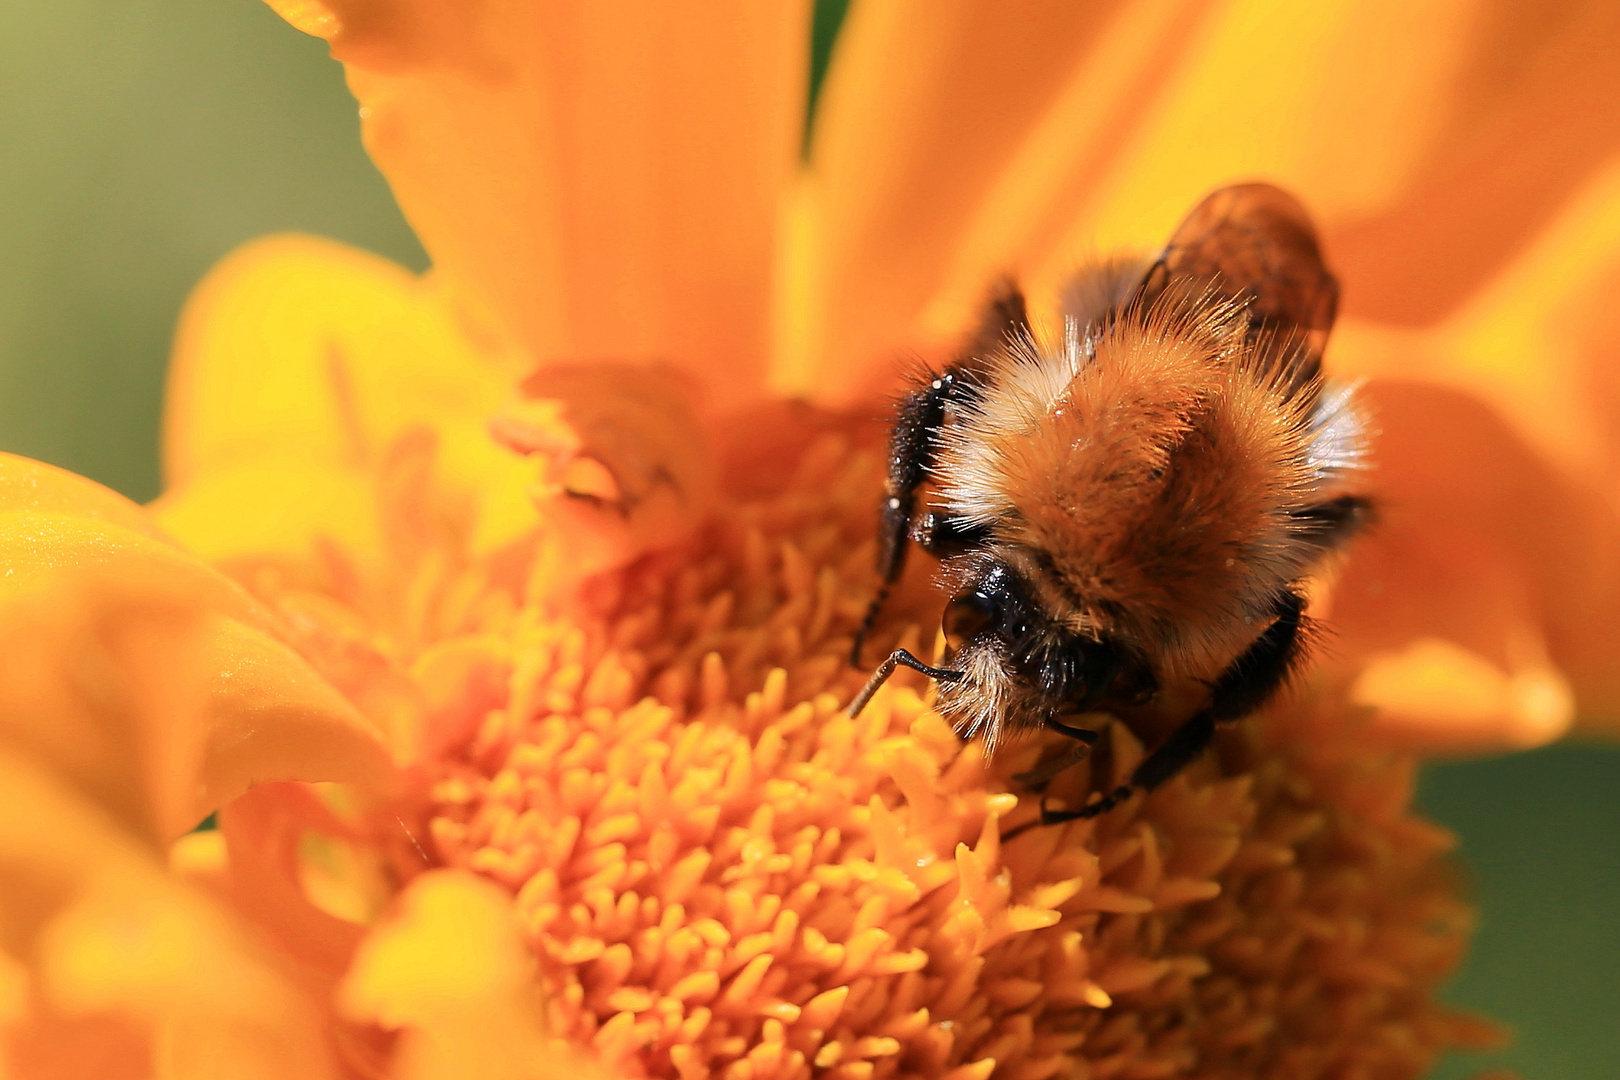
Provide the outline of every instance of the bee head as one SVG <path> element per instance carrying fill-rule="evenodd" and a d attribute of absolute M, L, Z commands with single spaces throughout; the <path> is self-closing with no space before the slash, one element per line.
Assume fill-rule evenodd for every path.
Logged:
<path fill-rule="evenodd" d="M 941 691 L 941 701 L 948 711 L 977 718 L 996 712 L 1000 722 L 1015 728 L 1040 726 L 1051 715 L 1087 710 L 1105 701 L 1140 695 L 1140 688 L 1151 686 L 1152 674 L 1130 651 L 1113 640 L 1076 631 L 1058 613 L 1044 609 L 1027 583 L 1004 562 L 980 555 L 947 605 L 941 620 L 953 666 L 964 671 L 965 679 Z"/>

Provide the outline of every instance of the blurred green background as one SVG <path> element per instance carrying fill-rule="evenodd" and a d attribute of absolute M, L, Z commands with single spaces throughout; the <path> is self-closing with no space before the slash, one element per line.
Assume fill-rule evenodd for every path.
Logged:
<path fill-rule="evenodd" d="M 355 107 L 322 43 L 293 32 L 256 0 L 40 0 L 0 4 L 0 448 L 68 467 L 144 501 L 159 493 L 156 447 L 165 359 L 176 313 L 193 282 L 233 245 L 269 231 L 303 230 L 338 238 L 422 269 L 426 259 L 359 145 Z M 1458 1080 L 1490 1066 L 1511 1066 L 1530 1080 L 1617 1080 L 1620 1066 L 1620 750 L 1567 745 L 1503 759 L 1433 766 L 1424 775 L 1420 799 L 1431 814 L 1456 830 L 1483 915 L 1474 954 L 1451 988 L 1452 1001 L 1496 1016 L 1517 1032 L 1509 1050 L 1446 1061 L 1435 1077 Z M 817 18 L 818 60 L 824 59 L 844 3 L 823 1 Z"/>

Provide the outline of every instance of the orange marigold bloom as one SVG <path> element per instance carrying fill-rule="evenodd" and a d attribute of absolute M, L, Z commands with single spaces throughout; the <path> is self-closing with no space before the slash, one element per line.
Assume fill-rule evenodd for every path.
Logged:
<path fill-rule="evenodd" d="M 1016 20 L 983 0 L 856 3 L 820 108 L 808 169 L 798 163 L 808 20 L 805 5 L 271 0 L 292 24 L 329 39 L 361 103 L 366 141 L 436 263 L 425 278 L 323 240 L 273 237 L 236 252 L 201 283 L 181 322 L 164 427 L 168 491 L 151 514 L 58 469 L 0 456 L 0 870 L 0 1016 L 6 1065 L 18 1076 L 873 1078 L 1418 1077 L 1441 1050 L 1491 1036 L 1434 998 L 1468 938 L 1441 832 L 1409 812 L 1413 749 L 1532 745 L 1620 702 L 1610 659 L 1619 614 L 1606 323 L 1594 301 L 1620 261 L 1613 127 L 1600 107 L 1568 115 L 1559 101 L 1620 101 L 1606 9 L 1530 28 L 1478 3 L 1267 5 L 1239 1 L 1039 5 Z M 1371 376 L 1388 519 L 1318 604 L 1343 631 L 1338 655 L 1298 694 L 1227 732 L 1196 767 L 1096 820 L 1043 829 L 1017 775 L 1043 752 L 1037 741 L 987 760 L 932 712 L 925 686 L 898 677 L 857 721 L 839 712 L 861 680 L 844 656 L 872 587 L 873 514 L 881 461 L 875 403 L 898 347 L 930 352 L 958 332 L 986 279 L 1012 267 L 1044 298 L 1087 245 L 1151 246 L 1207 187 L 1259 172 L 1294 188 L 1320 214 L 1349 293 L 1334 369 Z M 1060 775 L 1052 793 L 1071 802 L 1123 775 L 1162 732 L 1113 726 L 1089 764 Z M 897 592 L 886 633 L 926 651 L 939 604 L 919 576 Z"/>

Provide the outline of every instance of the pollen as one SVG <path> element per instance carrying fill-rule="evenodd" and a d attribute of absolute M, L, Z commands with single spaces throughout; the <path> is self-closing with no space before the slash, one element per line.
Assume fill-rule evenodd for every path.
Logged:
<path fill-rule="evenodd" d="M 870 595 L 882 454 L 867 441 L 828 425 L 789 456 L 762 454 L 696 537 L 590 584 L 578 602 L 526 604 L 500 631 L 461 643 L 498 658 L 504 678 L 445 707 L 466 713 L 465 735 L 429 757 L 421 817 L 429 859 L 480 873 L 509 889 L 541 972 L 551 1032 L 589 1048 L 613 1076 L 991 1080 L 1421 1076 L 1443 1048 L 1483 1038 L 1483 1026 L 1438 1006 L 1433 993 L 1459 959 L 1471 924 L 1445 859 L 1450 837 L 1409 813 L 1411 763 L 1361 749 L 1350 710 L 1330 700 L 1292 701 L 1232 729 L 1205 763 L 1096 820 L 1039 828 L 1038 799 L 1012 778 L 1044 750 L 1037 742 L 987 759 L 937 716 L 919 676 L 898 676 L 856 720 L 840 711 L 865 676 L 847 666 L 851 634 Z M 939 606 L 921 580 L 895 604 L 904 644 L 932 641 Z M 1117 724 L 1088 776 L 1100 788 L 1140 761 L 1141 744 Z"/>

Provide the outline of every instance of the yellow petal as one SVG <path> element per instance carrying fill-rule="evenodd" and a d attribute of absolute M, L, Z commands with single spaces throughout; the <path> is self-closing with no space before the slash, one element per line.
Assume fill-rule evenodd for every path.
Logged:
<path fill-rule="evenodd" d="M 77 573 L 102 569 L 139 576 L 146 573 L 185 582 L 220 613 L 267 626 L 271 617 L 242 589 L 175 545 L 141 507 L 107 488 L 66 471 L 14 455 L 0 454 L 0 559 L 7 571 L 0 579 L 0 603 L 45 587 L 65 570 Z"/>
<path fill-rule="evenodd" d="M 269 5 L 291 25 L 302 32 L 326 39 L 332 38 L 341 30 L 342 26 L 335 11 L 327 4 L 314 0 L 268 0 Z"/>
<path fill-rule="evenodd" d="M 472 311 L 489 312 L 538 360 L 610 358 L 671 361 L 709 375 L 718 400 L 747 398 L 763 383 L 778 196 L 797 165 L 810 7 L 804 0 L 754 5 L 712 0 L 675 6 L 635 0 L 593 0 L 554 4 L 450 5 L 394 0 L 377 3 L 331 0 L 319 6 L 277 4 L 298 26 L 329 36 L 361 104 L 366 143 L 428 251 Z"/>
<path fill-rule="evenodd" d="M 184 484 L 203 473 L 264 455 L 294 454 L 317 462 L 358 466 L 376 459 L 402 430 L 417 424 L 471 418 L 480 422 L 505 398 L 512 369 L 500 366 L 500 359 L 474 349 L 437 303 L 433 290 L 393 263 L 334 242 L 303 236 L 276 236 L 249 243 L 214 267 L 189 299 L 178 330 L 167 395 L 164 437 L 165 467 L 170 484 Z"/>
<path fill-rule="evenodd" d="M 120 1075 L 105 1066 L 167 1078 L 325 1076 L 332 1074 L 317 1012 L 251 943 L 245 931 L 211 900 L 166 876 L 140 837 L 128 833 L 40 764 L 0 747 L 0 916 L 0 945 L 21 967 L 31 999 L 10 1024 L 12 1049 L 26 1062 L 22 1075 L 89 1075 L 73 1069 L 96 1065 L 95 1075 Z"/>
<path fill-rule="evenodd" d="M 1326 615 L 1334 640 L 1323 661 L 1346 670 L 1371 659 L 1382 673 L 1368 676 L 1381 690 L 1371 697 L 1407 730 L 1401 741 L 1444 749 L 1506 740 L 1510 745 L 1557 736 L 1570 718 L 1558 699 L 1572 689 L 1579 715 L 1594 718 L 1620 715 L 1620 679 L 1615 676 L 1614 643 L 1620 639 L 1620 519 L 1607 496 L 1587 480 L 1558 471 L 1502 417 L 1469 393 L 1428 382 L 1382 378 L 1370 381 L 1364 393 L 1380 433 L 1370 488 L 1380 497 L 1378 521 L 1352 547 Z M 1469 670 L 1481 675 L 1474 690 L 1458 699 L 1487 703 L 1458 712 L 1435 708 L 1443 686 L 1458 687 Z M 1438 640 L 1470 662 L 1440 662 L 1419 646 Z M 1477 716 L 1481 726 L 1472 736 L 1459 732 L 1463 716 Z M 1434 718 L 1432 740 L 1420 733 L 1424 715 Z M 1551 695 L 1525 691 L 1538 685 L 1567 688 Z"/>
<path fill-rule="evenodd" d="M 138 505 L 106 487 L 57 467 L 8 453 L 0 453 L 0 512 L 33 511 L 48 514 L 71 515 L 130 531 L 152 539 L 165 540 L 165 536 L 147 513 Z"/>
<path fill-rule="evenodd" d="M 151 506 L 152 513 L 172 535 L 182 538 L 188 548 L 213 565 L 234 569 L 269 560 L 296 567 L 312 567 L 328 549 L 342 554 L 350 563 L 366 566 L 383 559 L 384 546 L 373 478 L 357 468 L 319 463 L 287 454 L 267 455 L 213 469 L 164 495 Z"/>
<path fill-rule="evenodd" d="M 1573 693 L 1561 674 L 1543 663 L 1505 672 L 1477 654 L 1444 639 L 1430 638 L 1417 640 L 1401 652 L 1369 658 L 1352 686 L 1352 701 L 1378 710 L 1370 726 L 1374 736 L 1428 752 L 1473 752 L 1528 748 L 1551 742 L 1567 733 L 1575 715 Z"/>
<path fill-rule="evenodd" d="M 372 540 L 374 501 L 344 495 L 342 478 L 377 472 L 401 440 L 430 432 L 441 476 L 472 508 L 475 530 L 481 506 L 510 518 L 512 491 L 528 481 L 526 467 L 488 437 L 488 420 L 509 397 L 522 362 L 477 340 L 452 318 L 435 288 L 386 261 L 330 241 L 283 235 L 249 244 L 220 263 L 197 288 L 183 313 L 170 375 L 163 435 L 170 503 L 196 502 L 190 509 L 169 508 L 173 527 L 207 554 L 301 554 L 317 526 L 317 508 L 338 540 Z M 310 480 L 314 507 L 299 507 L 293 487 L 299 469 L 331 477 Z M 502 539 L 535 522 L 532 506 L 520 524 L 504 520 Z M 191 489 L 235 472 L 201 493 Z M 252 540 L 257 525 L 268 530 L 257 545 Z"/>
<path fill-rule="evenodd" d="M 340 1007 L 352 1018 L 402 1031 L 395 1072 L 402 1080 L 488 1080 L 587 1077 L 596 1072 L 581 1053 L 546 1037 L 532 954 L 518 935 L 510 896 L 495 885 L 463 870 L 440 870 L 418 876 L 397 900 L 397 910 L 363 940 L 339 992 Z"/>

